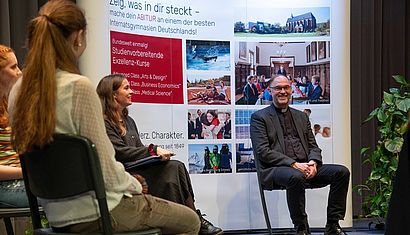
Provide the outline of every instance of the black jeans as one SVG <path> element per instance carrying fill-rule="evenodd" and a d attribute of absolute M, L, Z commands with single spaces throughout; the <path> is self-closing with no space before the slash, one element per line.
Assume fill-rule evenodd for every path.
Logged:
<path fill-rule="evenodd" d="M 330 164 L 325 164 L 318 167 L 316 176 L 314 178 L 307 180 L 299 170 L 289 167 L 274 167 L 273 172 L 273 180 L 275 184 L 286 187 L 288 207 L 293 224 L 297 225 L 307 223 L 307 215 L 305 209 L 305 188 L 307 183 L 316 188 L 326 186 L 330 184 L 330 190 L 328 198 L 327 213 L 327 219 L 330 220 L 337 221 L 344 218 L 346 210 L 346 200 L 350 177 L 350 173 L 348 169 L 342 165 Z"/>

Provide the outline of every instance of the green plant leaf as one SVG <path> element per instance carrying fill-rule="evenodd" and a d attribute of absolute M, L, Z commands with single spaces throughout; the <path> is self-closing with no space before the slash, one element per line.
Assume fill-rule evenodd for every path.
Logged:
<path fill-rule="evenodd" d="M 362 148 L 360 152 L 363 157 L 363 164 L 368 164 L 371 168 L 370 174 L 364 184 L 369 188 L 359 187 L 358 191 L 359 195 L 363 193 L 364 199 L 363 209 L 367 215 L 379 218 L 383 218 L 386 216 L 393 187 L 393 180 L 395 177 L 397 169 L 399 152 L 400 152 L 403 144 L 403 137 L 407 129 L 408 114 L 410 109 L 410 100 L 409 83 L 405 80 L 403 76 L 397 75 L 392 77 L 400 84 L 400 88 L 390 88 L 388 92 L 383 92 L 383 99 L 379 107 L 376 107 L 369 115 L 365 122 L 377 117 L 377 129 L 380 135 L 374 150 L 372 151 L 366 147 Z"/>
<path fill-rule="evenodd" d="M 399 153 L 401 150 L 404 140 L 402 137 L 396 137 L 393 139 L 389 139 L 385 141 L 384 145 L 386 149 L 390 152 L 395 153 Z"/>
<path fill-rule="evenodd" d="M 407 126 L 408 125 L 402 125 L 401 129 L 400 127 L 398 134 L 399 132 L 402 136 L 408 131 Z"/>
<path fill-rule="evenodd" d="M 360 154 L 361 156 L 365 155 L 370 148 L 368 147 L 363 147 L 362 149 L 361 147 Z"/>
<path fill-rule="evenodd" d="M 386 104 L 391 105 L 393 105 L 394 96 L 391 94 L 387 92 L 384 92 L 383 95 L 383 100 Z"/>
<path fill-rule="evenodd" d="M 390 159 L 386 156 L 382 156 L 384 157 L 380 158 L 380 161 L 385 164 L 390 162 Z"/>
<path fill-rule="evenodd" d="M 406 87 L 410 86 L 409 85 L 405 78 L 403 77 L 405 76 L 399 75 L 394 75 L 392 76 L 396 82 L 400 84 L 405 86 Z"/>
<path fill-rule="evenodd" d="M 390 181 L 389 177 L 385 176 L 386 177 L 382 177 L 380 180 L 381 182 L 386 184 L 390 182 Z"/>
<path fill-rule="evenodd" d="M 382 177 L 381 176 L 373 171 L 373 173 L 372 171 L 369 177 L 370 180 L 378 180 Z"/>
<path fill-rule="evenodd" d="M 379 204 L 380 203 L 382 199 L 382 195 L 375 195 L 373 202 L 376 202 L 374 203 Z M 377 213 L 380 214 L 380 212 Z"/>
<path fill-rule="evenodd" d="M 396 109 L 397 110 L 395 110 L 392 112 L 390 114 L 396 117 L 397 119 L 397 117 L 403 119 L 404 116 L 406 120 L 407 119 L 406 115 L 401 111 Z"/>
<path fill-rule="evenodd" d="M 366 122 L 370 120 L 376 116 L 378 112 L 379 108 L 375 108 L 369 115 L 368 118 L 363 122 Z"/>
<path fill-rule="evenodd" d="M 383 109 L 379 109 L 377 113 L 377 117 L 378 121 L 379 121 L 383 123 L 388 119 L 388 117 L 386 113 L 385 113 Z"/>
<path fill-rule="evenodd" d="M 374 216 L 380 216 L 380 210 L 378 210 L 371 212 L 371 214 L 369 215 Z"/>
<path fill-rule="evenodd" d="M 396 101 L 396 105 L 398 109 L 402 111 L 407 113 L 409 111 L 410 107 L 410 98 L 406 98 L 402 99 L 399 99 Z"/>
<path fill-rule="evenodd" d="M 382 126 L 384 127 L 380 127 L 379 132 L 384 135 L 386 135 L 386 134 L 391 132 L 391 130 L 390 126 Z"/>

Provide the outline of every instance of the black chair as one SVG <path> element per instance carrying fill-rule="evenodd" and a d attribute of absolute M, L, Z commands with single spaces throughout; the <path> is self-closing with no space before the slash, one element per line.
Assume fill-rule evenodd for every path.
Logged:
<path fill-rule="evenodd" d="M 11 222 L 11 218 L 20 217 L 30 217 L 30 208 L 0 208 L 0 218 L 2 218 L 4 222 L 7 234 L 8 235 L 14 235 L 14 232 L 13 227 Z"/>
<path fill-rule="evenodd" d="M 81 194 L 90 191 L 94 191 L 98 204 L 101 216 L 102 230 L 104 235 L 108 235 L 113 234 L 111 222 L 107 204 L 104 184 L 98 154 L 93 143 L 84 137 L 67 134 L 56 134 L 52 143 L 40 149 L 34 149 L 20 156 L 21 163 L 25 185 L 30 207 L 34 231 L 34 235 L 43 234 L 70 234 L 56 232 L 49 228 L 42 228 L 40 218 L 38 207 L 37 197 L 47 199 L 57 199 L 69 197 Z M 155 228 L 149 230 L 121 233 L 119 234 L 162 234 L 160 229 Z"/>
<path fill-rule="evenodd" d="M 274 185 L 272 189 L 268 189 L 262 184 L 261 175 L 261 169 L 260 167 L 261 163 L 259 162 L 259 158 L 256 153 L 254 150 L 255 169 L 256 167 L 258 184 L 259 189 L 262 206 L 265 220 L 269 234 L 272 235 L 272 229 L 269 217 L 268 209 L 267 208 L 265 196 L 264 192 L 265 190 L 269 191 L 278 190 L 283 190 L 287 189 L 283 186 L 279 185 Z M 319 186 L 314 186 L 310 184 L 306 183 L 305 188 L 309 189 L 318 188 L 326 186 L 327 185 Z"/>

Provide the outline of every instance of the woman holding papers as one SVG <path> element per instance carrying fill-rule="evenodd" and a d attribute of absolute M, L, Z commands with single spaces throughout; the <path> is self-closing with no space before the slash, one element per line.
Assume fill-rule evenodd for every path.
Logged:
<path fill-rule="evenodd" d="M 197 212 L 201 220 L 201 227 L 200 234 L 223 234 L 222 230 L 203 218 L 199 210 L 196 210 L 194 203 L 194 195 L 189 175 L 183 163 L 179 161 L 170 159 L 174 154 L 167 150 L 151 144 L 147 147 L 141 142 L 135 121 L 129 116 L 127 107 L 132 104 L 131 99 L 133 92 L 127 79 L 123 75 L 115 74 L 106 76 L 100 81 L 97 87 L 97 92 L 100 98 L 102 104 L 107 134 L 115 149 L 115 155 L 116 159 L 124 164 L 152 156 L 157 155 L 161 161 L 140 167 L 133 168 L 130 173 L 137 173 L 145 177 L 149 187 L 149 193 L 155 196 L 185 205 Z"/>

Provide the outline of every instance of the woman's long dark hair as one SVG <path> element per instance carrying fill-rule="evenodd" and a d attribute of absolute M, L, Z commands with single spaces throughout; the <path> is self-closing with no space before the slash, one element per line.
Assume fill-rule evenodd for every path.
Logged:
<path fill-rule="evenodd" d="M 128 114 L 128 109 L 124 108 L 120 113 L 118 110 L 118 104 L 114 97 L 117 90 L 121 87 L 122 83 L 126 78 L 121 74 L 112 74 L 102 78 L 97 86 L 96 90 L 101 102 L 104 116 L 105 120 L 108 120 L 111 124 L 119 129 L 122 136 L 126 135 L 126 130 L 123 120 Z"/>

